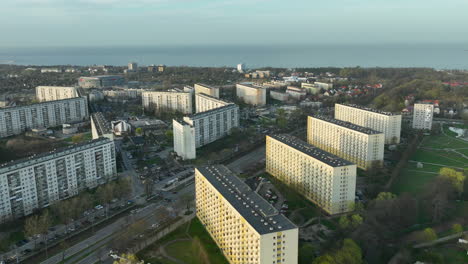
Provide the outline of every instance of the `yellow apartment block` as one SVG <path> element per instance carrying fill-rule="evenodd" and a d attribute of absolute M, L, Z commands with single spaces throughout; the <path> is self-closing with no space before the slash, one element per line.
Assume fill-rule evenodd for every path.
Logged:
<path fill-rule="evenodd" d="M 294 189 L 328 213 L 332 215 L 352 211 L 355 197 L 356 177 L 356 165 L 350 162 L 309 144 L 295 137 L 288 135 L 272 135 L 266 137 L 266 171 L 273 176 L 285 184 Z"/>
<path fill-rule="evenodd" d="M 297 264 L 298 258 L 298 228 L 284 216 L 278 213 L 278 210 L 253 191 L 241 180 L 222 164 L 197 168 L 195 172 L 196 206 L 197 216 L 230 263 L 235 264 Z"/>
<path fill-rule="evenodd" d="M 369 128 L 363 127 L 339 120 L 317 115 L 308 117 L 307 132 L 308 143 L 356 164 L 360 168 L 366 170 L 372 167 L 379 167 L 383 165 L 384 149 L 384 134 Z"/>
<path fill-rule="evenodd" d="M 367 127 L 385 134 L 385 144 L 399 144 L 400 139 L 402 116 L 399 114 L 392 113 L 364 107 L 358 105 L 348 104 L 335 104 L 335 119 L 344 121 L 364 127 Z"/>

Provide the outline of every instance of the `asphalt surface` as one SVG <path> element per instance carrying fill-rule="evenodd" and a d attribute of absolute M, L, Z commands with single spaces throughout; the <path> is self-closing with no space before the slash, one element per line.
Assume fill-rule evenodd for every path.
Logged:
<path fill-rule="evenodd" d="M 261 161 L 265 159 L 265 155 L 266 149 L 265 145 L 262 146 L 241 157 L 228 164 L 227 167 L 232 171 L 237 174 L 243 173 L 245 170 L 256 163 Z"/>

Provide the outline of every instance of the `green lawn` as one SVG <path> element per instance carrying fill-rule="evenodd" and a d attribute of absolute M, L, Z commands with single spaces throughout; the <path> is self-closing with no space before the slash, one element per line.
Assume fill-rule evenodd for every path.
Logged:
<path fill-rule="evenodd" d="M 221 251 L 217 246 L 198 219 L 196 218 L 191 221 L 188 232 L 191 237 L 197 237 L 200 239 L 201 243 L 206 250 L 212 264 L 228 264 L 228 263 Z M 175 264 L 168 259 L 158 256 L 154 254 L 160 246 L 174 240 L 181 239 L 185 239 L 190 238 L 186 235 L 187 225 L 180 227 L 173 232 L 169 234 L 161 240 L 151 245 L 136 255 L 141 259 L 154 264 Z M 176 241 L 166 246 L 166 251 L 169 255 L 186 263 L 191 264 L 202 264 L 198 258 L 194 254 L 192 246 L 192 240 L 185 240 L 181 241 Z"/>
<path fill-rule="evenodd" d="M 455 138 L 452 134 L 445 135 L 436 135 L 426 136 L 421 143 L 420 147 L 410 159 L 410 160 L 423 162 L 423 168 L 416 168 L 416 163 L 410 161 L 407 165 L 401 172 L 401 174 L 392 187 L 392 191 L 398 194 L 406 192 L 417 194 L 421 193 L 427 183 L 431 182 L 432 179 L 436 177 L 438 172 L 443 166 L 459 168 L 468 168 L 468 159 L 455 152 L 446 150 L 448 148 L 452 148 L 468 156 L 468 143 Z M 449 128 L 443 128 L 447 131 Z M 422 149 L 424 148 L 433 148 L 431 149 Z"/>

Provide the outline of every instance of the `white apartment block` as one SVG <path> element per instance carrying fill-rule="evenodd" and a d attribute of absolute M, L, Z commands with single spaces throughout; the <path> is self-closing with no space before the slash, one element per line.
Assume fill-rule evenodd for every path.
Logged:
<path fill-rule="evenodd" d="M 194 86 L 195 94 L 199 94 L 202 93 L 216 98 L 220 98 L 219 89 L 220 88 L 210 86 L 203 84 L 195 84 Z"/>
<path fill-rule="evenodd" d="M 161 112 L 170 111 L 179 112 L 185 114 L 191 114 L 193 110 L 192 101 L 192 97 L 191 93 L 187 92 L 168 92 L 148 91 L 142 93 L 142 103 L 145 110 Z"/>
<path fill-rule="evenodd" d="M 412 124 L 413 129 L 417 129 L 430 130 L 432 129 L 432 123 L 434 110 L 434 106 L 433 104 L 423 103 L 416 103 L 414 104 L 413 115 L 413 126 Z"/>
<path fill-rule="evenodd" d="M 196 94 L 195 97 L 195 103 L 196 113 L 204 112 L 207 111 L 224 106 L 233 104 L 234 103 L 230 102 L 207 95 L 203 94 Z"/>
<path fill-rule="evenodd" d="M 395 113 L 381 111 L 356 105 L 346 104 L 335 104 L 335 119 L 344 121 L 364 127 L 367 127 L 385 134 L 385 144 L 398 144 L 400 140 L 402 117 L 400 114 L 393 114 Z"/>
<path fill-rule="evenodd" d="M 102 137 L 107 138 L 111 140 L 114 140 L 114 136 L 111 123 L 105 118 L 102 112 L 91 113 L 91 125 L 92 139 L 97 139 Z"/>
<path fill-rule="evenodd" d="M 81 121 L 88 118 L 88 112 L 87 99 L 82 97 L 75 98 L 45 102 L 29 105 L 0 109 L 0 137 L 5 137 L 22 133 L 30 129 L 39 128 L 45 128 L 59 126 L 66 123 Z"/>
<path fill-rule="evenodd" d="M 383 133 L 372 129 L 352 124 L 348 122 L 317 115 L 308 117 L 307 132 L 308 143 L 356 164 L 356 166 L 365 170 L 375 167 L 383 166 L 384 146 L 385 137 Z"/>
<path fill-rule="evenodd" d="M 37 86 L 36 89 L 36 99 L 40 102 L 51 101 L 67 99 L 74 98 L 78 97 L 78 93 L 76 88 L 74 87 L 48 86 Z"/>
<path fill-rule="evenodd" d="M 195 169 L 196 210 L 197 216 L 226 258 L 230 264 L 298 264 L 298 228 L 275 208 L 255 192 L 223 165 L 214 165 Z"/>
<path fill-rule="evenodd" d="M 112 179 L 116 173 L 115 148 L 114 143 L 108 139 L 98 139 L 51 152 L 41 154 L 24 159 L 14 161 L 0 165 L 0 223 L 31 214 L 34 210 L 46 207 L 57 201 L 71 197 L 86 189 L 95 187 Z"/>
<path fill-rule="evenodd" d="M 195 149 L 215 141 L 227 135 L 233 127 L 239 127 L 239 107 L 234 104 L 228 104 L 228 105 L 218 108 L 184 117 L 183 120 L 173 120 L 174 150 L 177 154 L 185 160 L 188 159 L 196 159 L 196 153 Z"/>
<path fill-rule="evenodd" d="M 285 184 L 294 189 L 331 215 L 352 211 L 355 198 L 356 176 L 356 165 L 350 162 L 309 144 L 295 137 L 288 135 L 272 135 L 266 137 L 266 171 L 273 176 Z"/>
<path fill-rule="evenodd" d="M 276 91 L 271 90 L 270 93 L 270 97 L 273 99 L 284 102 L 288 101 L 289 98 L 289 94 L 284 92 Z"/>
<path fill-rule="evenodd" d="M 260 106 L 266 105 L 266 89 L 260 86 L 251 85 L 251 84 L 242 83 L 240 84 L 236 84 L 236 94 L 238 98 L 242 101 L 247 104 L 253 105 Z"/>
<path fill-rule="evenodd" d="M 286 93 L 290 95 L 290 97 L 299 100 L 305 98 L 307 94 L 306 89 L 302 88 L 300 88 L 292 86 L 288 86 L 286 92 Z"/>

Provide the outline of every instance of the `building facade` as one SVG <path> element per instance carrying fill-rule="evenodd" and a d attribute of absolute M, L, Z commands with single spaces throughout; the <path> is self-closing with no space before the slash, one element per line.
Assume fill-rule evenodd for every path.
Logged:
<path fill-rule="evenodd" d="M 229 263 L 234 264 L 298 264 L 298 228 L 275 208 L 255 192 L 224 166 L 219 165 L 197 168 L 195 172 L 196 207 L 197 217 L 211 236 L 225 256 Z"/>
<path fill-rule="evenodd" d="M 191 114 L 193 110 L 192 101 L 192 97 L 190 93 L 186 92 L 160 92 L 153 91 L 149 92 L 142 92 L 142 103 L 145 110 L 150 111 L 164 112 L 168 111 L 179 112 L 185 114 Z"/>
<path fill-rule="evenodd" d="M 202 93 L 216 98 L 220 98 L 219 88 L 206 85 L 207 84 L 195 84 L 194 86 L 195 94 L 199 94 Z"/>
<path fill-rule="evenodd" d="M 383 133 L 367 128 L 352 124 L 348 122 L 317 115 L 308 117 L 307 132 L 308 143 L 356 164 L 356 166 L 365 170 L 375 167 L 383 166 L 384 144 L 385 138 Z"/>
<path fill-rule="evenodd" d="M 307 94 L 306 89 L 296 87 L 292 86 L 288 86 L 286 92 L 288 94 L 293 98 L 297 100 L 303 99 L 305 98 Z"/>
<path fill-rule="evenodd" d="M 272 91 L 274 90 L 270 91 L 270 97 L 273 99 L 284 102 L 288 101 L 289 97 L 289 94 L 284 92 L 276 91 Z"/>
<path fill-rule="evenodd" d="M 75 87 L 71 87 L 49 86 L 37 86 L 36 89 L 36 99 L 40 102 L 51 101 L 67 99 L 74 98 L 78 97 L 78 93 Z"/>
<path fill-rule="evenodd" d="M 233 103 L 207 95 L 203 94 L 196 94 L 195 97 L 195 101 L 196 111 L 194 112 L 198 113 L 208 111 L 217 108 L 232 104 L 234 104 Z"/>
<path fill-rule="evenodd" d="M 184 159 L 192 159 L 196 158 L 196 153 L 195 149 L 215 141 L 227 135 L 233 127 L 239 127 L 239 107 L 233 103 L 225 106 L 213 109 L 203 112 L 184 117 L 183 120 L 173 120 L 174 150 L 178 155 Z"/>
<path fill-rule="evenodd" d="M 36 209 L 45 208 L 57 201 L 69 198 L 88 188 L 93 188 L 112 179 L 116 173 L 115 149 L 113 141 L 106 139 L 99 139 L 81 144 L 75 145 L 49 153 L 45 153 L 25 159 L 14 161 L 0 165 L 0 205 L 0 221 L 3 222 L 31 214 Z"/>
<path fill-rule="evenodd" d="M 434 109 L 434 105 L 429 103 L 416 103 L 414 104 L 413 115 L 413 126 L 412 124 L 413 129 L 430 130 L 432 129 L 432 124 Z"/>
<path fill-rule="evenodd" d="M 247 104 L 253 105 L 260 106 L 266 105 L 266 98 L 267 90 L 264 88 L 260 86 L 256 86 L 251 84 L 242 83 L 240 84 L 236 84 L 236 96 L 242 101 Z"/>
<path fill-rule="evenodd" d="M 36 128 L 46 128 L 60 126 L 66 123 L 82 121 L 88 118 L 88 112 L 87 99 L 82 97 L 75 98 L 45 102 L 29 105 L 0 109 L 0 137 L 5 137 L 22 133 L 28 130 Z"/>
<path fill-rule="evenodd" d="M 125 84 L 125 80 L 124 77 L 117 75 L 100 75 L 102 76 L 85 77 L 81 77 L 78 79 L 78 83 L 79 87 L 84 88 L 102 88 L 116 86 L 121 86 Z"/>
<path fill-rule="evenodd" d="M 273 176 L 285 184 L 294 189 L 328 213 L 332 215 L 348 212 L 353 210 L 355 196 L 356 178 L 356 165 L 350 162 L 309 144 L 295 137 L 288 135 L 272 135 L 266 137 L 266 171 Z"/>
<path fill-rule="evenodd" d="M 98 139 L 103 137 L 112 140 L 114 140 L 114 136 L 112 128 L 112 124 L 105 118 L 102 112 L 96 112 L 91 114 L 91 126 L 92 138 L 94 139 Z"/>
<path fill-rule="evenodd" d="M 400 140 L 402 117 L 400 114 L 393 114 L 395 113 L 381 111 L 356 105 L 344 104 L 335 104 L 335 119 L 344 121 L 364 127 L 367 127 L 385 134 L 385 144 L 398 144 Z"/>

